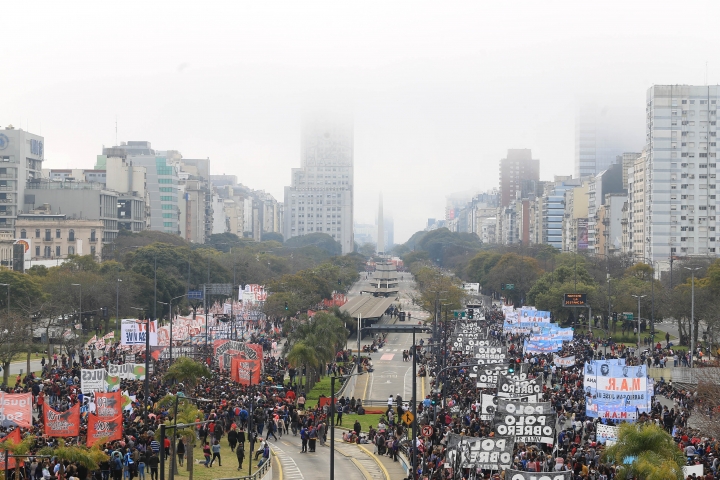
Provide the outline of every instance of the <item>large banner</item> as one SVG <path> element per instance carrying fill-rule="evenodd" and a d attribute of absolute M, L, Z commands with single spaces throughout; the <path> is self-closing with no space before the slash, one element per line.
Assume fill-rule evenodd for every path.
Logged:
<path fill-rule="evenodd" d="M 146 346 L 146 339 L 147 321 L 143 320 L 129 319 L 123 319 L 121 326 L 121 345 L 131 345 Z M 158 346 L 157 321 L 150 321 L 150 336 L 149 338 L 150 346 Z"/>
<path fill-rule="evenodd" d="M 523 363 L 521 364 L 510 364 L 476 365 L 471 367 L 469 375 L 472 378 L 476 378 L 476 386 L 479 388 L 496 388 L 499 374 L 507 376 L 511 375 L 516 376 L 520 379 L 526 379 L 529 364 Z M 514 373 L 510 375 L 509 371 L 512 366 Z"/>
<path fill-rule="evenodd" d="M 262 364 L 263 358 L 263 354 L 261 345 L 247 343 L 229 340 L 216 340 L 213 342 L 214 350 L 214 357 L 221 371 L 232 369 L 232 359 L 237 356 L 249 360 L 259 360 L 261 365 L 261 370 L 265 366 Z"/>
<path fill-rule="evenodd" d="M 20 429 L 14 429 L 11 433 L 0 439 L 0 442 L 3 442 L 7 440 L 11 440 L 15 443 L 20 443 L 22 440 Z M 4 450 L 0 450 L 0 470 L 5 470 L 5 461 L 7 452 Z M 11 457 L 8 462 L 7 469 L 14 469 L 16 465 L 16 459 L 13 457 Z"/>
<path fill-rule="evenodd" d="M 535 403 L 518 401 L 514 399 L 507 399 L 499 398 L 497 401 L 497 410 L 499 413 L 516 415 L 523 414 L 544 414 L 555 413 L 550 402 L 545 402 Z"/>
<path fill-rule="evenodd" d="M 525 307 L 521 309 L 519 318 L 521 323 L 550 323 L 551 319 L 551 314 L 549 311 L 545 311 L 531 310 L 530 307 Z"/>
<path fill-rule="evenodd" d="M 477 360 L 479 364 L 500 364 L 507 363 L 508 359 L 507 347 L 476 347 L 473 357 Z"/>
<path fill-rule="evenodd" d="M 496 435 L 503 436 L 515 436 L 515 442 L 534 443 L 544 443 L 549 445 L 553 445 L 555 441 L 555 436 L 556 414 L 504 414 L 497 412 L 494 419 L 494 427 Z"/>
<path fill-rule="evenodd" d="M 597 403 L 616 403 L 627 406 L 646 406 L 652 398 L 652 392 L 648 388 L 646 365 L 638 366 L 631 366 L 612 364 L 606 361 L 594 361 L 585 364 L 584 373 L 584 387 L 587 395 L 591 396 Z"/>
<path fill-rule="evenodd" d="M 81 392 L 86 395 L 97 392 L 105 392 L 107 389 L 107 380 L 106 382 L 107 372 L 105 369 L 81 369 Z"/>
<path fill-rule="evenodd" d="M 619 427 L 612 425 L 606 425 L 599 422 L 596 427 L 596 438 L 597 442 L 605 444 L 608 440 L 612 442 L 616 442 L 618 437 Z"/>
<path fill-rule="evenodd" d="M 507 398 L 528 395 L 540 395 L 543 390 L 543 378 L 542 376 L 529 380 L 516 380 L 500 375 L 498 378 L 498 387 L 497 396 Z"/>
<path fill-rule="evenodd" d="M 104 419 L 111 419 L 122 413 L 123 407 L 123 398 L 121 392 L 117 391 L 112 393 L 99 393 L 95 394 L 95 398 L 90 408 L 90 413 Z"/>
<path fill-rule="evenodd" d="M 571 367 L 575 365 L 575 355 L 570 356 L 566 357 L 562 357 L 555 355 L 554 358 L 554 362 L 555 366 L 563 368 L 567 367 Z"/>
<path fill-rule="evenodd" d="M 491 437 L 483 438 L 467 437 L 451 434 L 448 440 L 448 444 L 446 468 L 452 468 L 457 465 L 461 468 L 469 468 L 493 470 L 503 470 L 512 465 L 514 441 L 513 437 Z"/>
<path fill-rule="evenodd" d="M 126 363 L 121 365 L 108 364 L 107 368 L 108 376 L 113 377 L 117 377 L 122 380 L 145 380 L 145 365 L 136 363 Z"/>
<path fill-rule="evenodd" d="M 87 446 L 92 446 L 99 442 L 107 442 L 122 439 L 122 412 L 115 417 L 107 419 L 94 415 L 89 415 L 88 419 L 87 438 Z"/>
<path fill-rule="evenodd" d="M 553 353 L 562 350 L 563 342 L 562 340 L 536 341 L 524 340 L 524 353 Z"/>
<path fill-rule="evenodd" d="M 482 394 L 481 399 L 481 406 L 480 419 L 484 421 L 492 421 L 497 410 L 497 398 L 495 395 L 487 394 Z"/>
<path fill-rule="evenodd" d="M 44 409 L 44 429 L 45 435 L 52 437 L 75 437 L 79 435 L 80 419 L 80 405 L 77 404 L 64 412 L 58 412 L 46 405 Z"/>
<path fill-rule="evenodd" d="M 556 472 L 527 472 L 508 469 L 505 472 L 505 480 L 572 480 L 572 471 Z"/>
<path fill-rule="evenodd" d="M 172 351 L 172 358 L 189 357 L 195 359 L 199 354 L 197 346 L 173 346 Z M 170 360 L 170 350 L 169 346 L 160 346 L 158 347 L 151 347 L 151 355 L 154 360 Z"/>
<path fill-rule="evenodd" d="M 2 427 L 13 427 L 32 428 L 32 393 L 16 394 L 11 394 L 0 392 L 0 418 Z"/>
<path fill-rule="evenodd" d="M 234 357 L 231 362 L 231 379 L 243 385 L 250 385 L 248 384 L 259 385 L 261 378 L 261 364 L 259 360 L 249 360 L 238 357 Z"/>

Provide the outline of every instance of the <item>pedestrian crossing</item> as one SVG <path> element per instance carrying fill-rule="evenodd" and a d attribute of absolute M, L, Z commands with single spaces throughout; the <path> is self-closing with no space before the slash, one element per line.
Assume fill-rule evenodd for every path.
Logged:
<path fill-rule="evenodd" d="M 284 451 L 276 445 L 270 444 L 271 449 L 278 459 L 282 468 L 282 476 L 281 480 L 304 480 L 304 477 L 294 460 Z"/>

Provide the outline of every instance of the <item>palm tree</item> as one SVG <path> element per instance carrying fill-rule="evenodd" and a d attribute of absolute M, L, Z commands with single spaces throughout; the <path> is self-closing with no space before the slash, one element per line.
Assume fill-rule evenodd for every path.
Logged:
<path fill-rule="evenodd" d="M 101 462 L 110 458 L 100 448 L 99 442 L 94 446 L 89 448 L 84 446 L 73 446 L 67 445 L 63 439 L 58 439 L 58 446 L 54 447 L 45 447 L 39 450 L 37 454 L 55 456 L 61 460 L 65 460 L 71 463 L 77 463 L 85 467 L 90 471 L 98 469 Z M 61 461 L 61 469 L 64 474 L 64 468 Z"/>
<path fill-rule="evenodd" d="M 298 341 L 293 345 L 286 358 L 290 365 L 294 368 L 301 366 L 304 366 L 313 370 L 319 367 L 320 361 L 314 348 L 302 341 Z M 301 387 L 302 385 L 302 376 L 301 378 Z"/>
<path fill-rule="evenodd" d="M 7 439 L 0 443 L 0 449 L 6 452 L 11 452 L 11 455 L 26 455 L 32 449 L 35 444 L 35 436 L 29 436 L 16 443 L 13 439 Z M 15 467 L 15 479 L 20 480 L 20 469 Z M 20 462 L 16 462 L 16 465 L 20 465 Z M 8 459 L 7 454 L 6 456 L 6 462 Z"/>
<path fill-rule="evenodd" d="M 621 480 L 636 478 L 642 480 L 684 480 L 682 468 L 685 464 L 683 453 L 679 450 L 673 439 L 668 433 L 658 426 L 653 424 L 633 424 L 625 423 L 620 426 L 617 443 L 606 450 L 603 455 L 603 459 L 622 466 L 618 469 L 616 479 Z M 624 463 L 629 459 L 633 461 L 629 464 Z"/>
<path fill-rule="evenodd" d="M 167 371 L 163 378 L 166 381 L 173 381 L 186 384 L 190 387 L 194 387 L 197 383 L 197 380 L 202 377 L 209 377 L 211 373 L 207 366 L 203 363 L 199 362 L 187 357 L 181 357 L 174 361 Z"/>

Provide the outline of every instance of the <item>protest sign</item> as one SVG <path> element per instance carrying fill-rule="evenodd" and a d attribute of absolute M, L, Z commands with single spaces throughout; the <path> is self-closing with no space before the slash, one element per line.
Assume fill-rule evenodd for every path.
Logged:
<path fill-rule="evenodd" d="M 514 380 L 501 375 L 498 378 L 498 389 L 497 396 L 507 398 L 516 396 L 531 395 L 536 395 L 542 393 L 542 385 L 543 383 L 542 376 L 529 380 Z"/>
<path fill-rule="evenodd" d="M 555 413 L 550 402 L 543 402 L 539 403 L 531 402 L 524 402 L 513 399 L 499 398 L 497 401 L 497 411 L 501 413 L 507 413 L 515 415 L 522 414 L 544 414 Z"/>
<path fill-rule="evenodd" d="M 556 472 L 527 472 L 507 469 L 505 473 L 505 480 L 572 480 L 572 471 Z"/>
<path fill-rule="evenodd" d="M 496 435 L 503 436 L 515 436 L 515 442 L 555 444 L 555 436 L 556 414 L 535 414 L 527 415 L 523 414 L 517 415 L 496 412 L 494 420 L 494 428 Z"/>
<path fill-rule="evenodd" d="M 0 419 L 2 427 L 15 427 L 32 428 L 32 393 L 14 394 L 0 392 Z"/>
<path fill-rule="evenodd" d="M 80 419 L 80 405 L 77 404 L 64 412 L 58 412 L 46 405 L 43 410 L 44 418 L 44 429 L 45 435 L 52 437 L 75 437 L 79 435 Z"/>
<path fill-rule="evenodd" d="M 104 369 L 81 369 L 81 392 L 84 394 L 88 394 L 96 392 L 105 392 L 107 389 L 107 381 L 106 383 L 107 371 Z"/>
<path fill-rule="evenodd" d="M 123 319 L 121 326 L 121 345 L 146 345 L 146 331 L 148 326 L 148 322 L 144 320 L 127 319 Z M 158 346 L 157 327 L 157 321 L 150 321 L 150 333 L 149 342 L 150 346 Z"/>
<path fill-rule="evenodd" d="M 606 425 L 599 422 L 596 427 L 596 440 L 600 443 L 606 443 L 607 440 L 613 441 L 617 441 L 619 428 L 618 426 L 610 425 Z"/>
<path fill-rule="evenodd" d="M 566 357 L 562 357 L 555 355 L 554 358 L 554 362 L 555 366 L 563 368 L 566 367 L 570 367 L 575 365 L 575 355 L 570 356 Z"/>

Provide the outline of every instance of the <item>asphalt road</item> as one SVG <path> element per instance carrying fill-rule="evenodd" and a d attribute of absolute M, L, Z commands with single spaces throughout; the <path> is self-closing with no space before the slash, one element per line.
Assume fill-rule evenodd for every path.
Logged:
<path fill-rule="evenodd" d="M 271 438 L 270 443 L 277 460 L 274 466 L 273 475 L 273 480 L 322 480 L 330 478 L 329 447 L 329 435 L 327 445 L 322 447 L 318 441 L 315 452 L 300 453 L 301 447 L 300 435 L 294 436 L 290 433 L 279 438 L 277 442 Z M 383 478 L 382 472 L 373 459 L 368 456 L 366 452 L 356 446 L 346 444 L 341 441 L 341 432 L 336 430 L 335 457 L 335 478 L 350 480 L 351 479 L 365 479 L 370 480 Z M 281 465 L 282 477 L 277 466 L 278 461 Z M 373 446 L 369 445 L 370 452 Z"/>
<path fill-rule="evenodd" d="M 368 400 L 386 401 L 391 394 L 394 398 L 399 394 L 405 399 L 410 399 L 412 395 L 412 363 L 402 361 L 402 350 L 409 350 L 412 344 L 412 334 L 389 333 L 384 347 L 377 352 L 370 355 L 374 368 L 374 372 L 358 378 L 354 393 L 349 392 L 345 395 Z M 420 310 L 412 302 L 412 296 L 417 294 L 414 281 L 409 273 L 401 273 L 403 280 L 399 281 L 399 303 L 404 311 L 411 313 L 412 322 L 416 323 L 428 317 L 427 313 Z M 348 294 L 351 298 L 358 295 L 361 288 L 368 287 L 370 275 L 366 281 L 365 276 L 361 276 L 361 280 L 355 284 Z M 424 381 L 417 381 L 418 397 L 422 398 L 425 387 Z M 379 324 L 392 324 L 399 321 L 384 315 Z M 421 338 L 428 342 L 429 334 L 417 334 L 415 340 L 419 342 Z M 373 342 L 370 338 L 361 339 L 361 345 L 368 345 Z M 350 345 L 356 345 L 351 338 Z"/>

